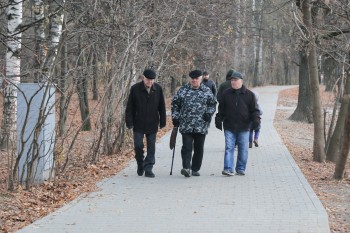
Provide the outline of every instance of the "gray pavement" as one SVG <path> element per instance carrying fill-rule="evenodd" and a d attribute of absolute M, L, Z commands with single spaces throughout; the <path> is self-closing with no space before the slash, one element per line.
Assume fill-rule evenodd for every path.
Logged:
<path fill-rule="evenodd" d="M 66 205 L 57 211 L 18 231 L 22 233 L 29 232 L 124 232 L 210 232 L 271 233 L 329 233 L 328 214 L 304 177 L 273 126 L 273 120 L 276 108 L 278 92 L 289 87 L 268 86 L 256 89 L 260 96 L 259 100 L 264 112 L 259 147 L 250 149 L 246 176 L 223 177 L 221 173 L 223 166 L 224 142 L 223 131 L 218 131 L 212 123 L 206 139 L 203 163 L 200 177 L 185 178 L 180 174 L 181 164 L 181 134 L 178 135 L 175 157 L 173 175 L 169 176 L 172 152 L 169 148 L 169 132 L 157 145 L 157 151 L 156 164 L 154 168 L 156 178 L 137 177 L 135 161 L 131 161 L 127 167 L 115 176 L 105 180 L 99 184 L 100 190 L 78 199 Z"/>

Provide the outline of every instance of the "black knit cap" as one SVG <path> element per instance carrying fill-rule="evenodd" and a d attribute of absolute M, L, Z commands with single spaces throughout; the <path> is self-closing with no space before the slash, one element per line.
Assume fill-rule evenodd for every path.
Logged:
<path fill-rule="evenodd" d="M 154 79 L 156 78 L 156 74 L 155 71 L 154 71 L 151 69 L 145 69 L 143 73 L 144 76 L 148 79 Z"/>
<path fill-rule="evenodd" d="M 197 78 L 201 76 L 202 76 L 202 72 L 199 70 L 194 70 L 190 72 L 189 75 L 190 78 Z"/>
<path fill-rule="evenodd" d="M 226 78 L 231 78 L 231 76 L 235 71 L 232 69 L 228 70 L 228 71 L 226 75 Z"/>
<path fill-rule="evenodd" d="M 233 72 L 231 76 L 231 78 L 236 78 L 243 79 L 243 77 L 241 73 L 239 72 Z"/>
<path fill-rule="evenodd" d="M 208 73 L 209 72 L 205 71 L 203 72 L 203 76 L 206 75 L 208 75 Z"/>

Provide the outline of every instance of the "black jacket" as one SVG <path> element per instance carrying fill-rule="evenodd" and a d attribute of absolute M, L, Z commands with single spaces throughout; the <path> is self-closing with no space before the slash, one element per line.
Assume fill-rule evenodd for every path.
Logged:
<path fill-rule="evenodd" d="M 149 95 L 144 85 L 143 81 L 142 81 L 132 86 L 130 92 L 125 113 L 125 118 L 126 124 L 128 128 L 133 128 L 134 131 L 139 132 L 146 134 L 150 134 L 158 132 L 158 124 L 160 128 L 165 127 L 166 123 L 166 113 L 165 102 L 162 88 L 159 84 L 155 83 L 152 85 Z"/>
<path fill-rule="evenodd" d="M 215 83 L 213 82 L 215 81 L 208 79 L 210 80 L 206 80 L 204 79 L 203 78 L 202 83 L 208 87 L 209 87 L 209 88 L 212 92 L 214 96 L 215 98 L 216 96 L 216 92 L 217 92 Z"/>
<path fill-rule="evenodd" d="M 225 90 L 231 87 L 231 80 L 226 80 L 226 81 L 220 84 L 218 89 L 217 96 L 217 100 L 220 101 L 221 96 Z"/>
<path fill-rule="evenodd" d="M 249 90 L 243 85 L 241 89 L 235 90 L 231 88 L 225 90 L 222 95 L 219 101 L 218 113 L 216 115 L 216 122 L 223 122 L 224 129 L 227 129 L 235 132 L 246 131 L 250 130 L 250 122 L 257 118 L 260 119 L 260 111 L 257 104 L 256 99 L 253 92 Z"/>

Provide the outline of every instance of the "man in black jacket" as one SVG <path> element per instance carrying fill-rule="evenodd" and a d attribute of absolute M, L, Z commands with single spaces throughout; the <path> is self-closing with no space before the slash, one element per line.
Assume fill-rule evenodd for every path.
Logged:
<path fill-rule="evenodd" d="M 137 173 L 141 177 L 145 172 L 145 176 L 153 178 L 155 176 L 152 170 L 155 163 L 155 151 L 156 135 L 158 131 L 158 124 L 160 129 L 166 126 L 166 113 L 165 102 L 162 88 L 159 84 L 154 82 L 157 73 L 150 69 L 146 69 L 143 73 L 142 81 L 132 86 L 130 91 L 125 114 L 126 125 L 128 129 L 133 129 L 135 158 L 138 166 Z M 144 146 L 143 139 L 146 135 L 147 147 L 147 156 L 144 158 Z"/>
<path fill-rule="evenodd" d="M 225 142 L 224 168 L 222 172 L 223 175 L 231 176 L 234 175 L 234 170 L 239 175 L 245 175 L 246 166 L 248 158 L 248 148 L 250 124 L 252 121 L 252 127 L 255 128 L 260 124 L 260 112 L 253 92 L 247 89 L 243 84 L 243 78 L 242 74 L 238 72 L 234 72 L 231 76 L 231 88 L 225 90 L 222 95 L 219 101 L 218 113 L 216 114 L 215 121 L 216 128 L 222 130 L 222 125 L 224 129 Z M 237 162 L 234 169 L 234 148 L 237 141 L 238 149 Z"/>
<path fill-rule="evenodd" d="M 209 79 L 209 75 L 207 71 L 204 71 L 202 75 L 202 83 L 208 87 L 212 92 L 214 96 L 216 96 L 216 92 L 217 92 L 216 86 L 214 82 L 214 81 Z"/>
<path fill-rule="evenodd" d="M 228 71 L 226 75 L 226 81 L 220 84 L 217 92 L 217 100 L 220 101 L 221 96 L 224 91 L 229 88 L 231 88 L 231 77 L 232 75 L 235 71 L 232 69 L 228 70 Z"/>

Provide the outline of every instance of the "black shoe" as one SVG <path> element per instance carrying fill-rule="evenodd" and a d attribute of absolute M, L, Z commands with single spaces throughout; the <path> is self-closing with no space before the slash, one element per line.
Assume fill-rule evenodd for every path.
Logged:
<path fill-rule="evenodd" d="M 142 165 L 138 165 L 137 172 L 137 173 L 139 176 L 143 176 L 144 172 L 143 166 Z"/>
<path fill-rule="evenodd" d="M 250 141 L 249 146 L 249 148 L 252 148 L 252 143 Z"/>
<path fill-rule="evenodd" d="M 155 174 L 151 171 L 145 171 L 145 177 L 154 178 L 155 176 Z"/>
<path fill-rule="evenodd" d="M 193 171 L 192 169 L 192 176 L 200 176 L 200 173 L 197 171 Z"/>
<path fill-rule="evenodd" d="M 259 146 L 258 141 L 259 140 L 255 140 L 253 141 L 255 145 L 255 147 L 258 147 Z"/>
<path fill-rule="evenodd" d="M 185 176 L 186 177 L 190 177 L 190 169 L 187 169 L 183 168 L 182 170 L 181 168 L 181 174 Z"/>

